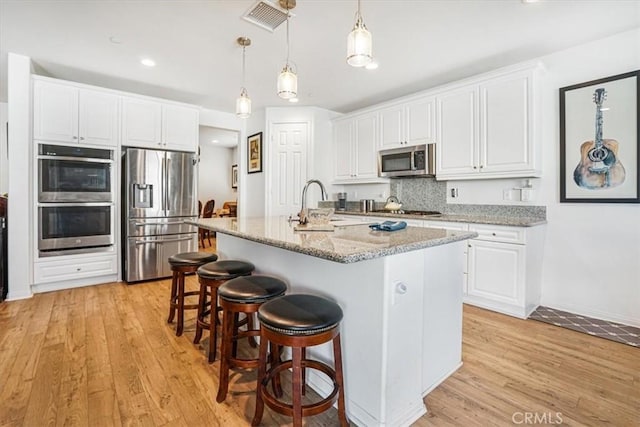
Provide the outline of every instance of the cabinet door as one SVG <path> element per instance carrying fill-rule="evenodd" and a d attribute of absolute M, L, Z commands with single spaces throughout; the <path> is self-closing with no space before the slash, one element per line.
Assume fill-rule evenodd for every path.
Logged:
<path fill-rule="evenodd" d="M 383 149 L 395 147 L 406 144 L 404 132 L 404 105 L 398 105 L 380 111 L 379 115 L 380 119 L 380 131 L 381 135 L 380 142 L 380 147 Z"/>
<path fill-rule="evenodd" d="M 34 111 L 33 115 L 34 125 L 34 139 L 51 141 L 68 142 L 78 143 L 78 89 L 72 86 L 69 86 L 36 80 L 34 83 Z"/>
<path fill-rule="evenodd" d="M 97 91 L 83 90 L 79 90 L 79 134 L 81 143 L 95 144 L 111 146 L 118 146 L 118 141 L 117 131 L 118 127 L 118 96 Z"/>
<path fill-rule="evenodd" d="M 134 146 L 148 148 L 158 148 L 162 146 L 161 135 L 161 104 L 156 102 L 148 101 L 135 98 L 128 98 L 124 97 L 122 103 L 123 110 L 122 115 L 122 144 L 126 146 Z"/>
<path fill-rule="evenodd" d="M 502 303 L 514 305 L 522 305 L 524 298 L 523 294 L 525 274 L 525 245 L 520 245 L 478 240 L 469 240 L 468 249 L 468 295 Z"/>
<path fill-rule="evenodd" d="M 354 174 L 353 171 L 352 161 L 353 157 L 353 120 L 345 120 L 334 123 L 334 175 L 336 180 L 345 180 L 352 179 Z"/>
<path fill-rule="evenodd" d="M 186 107 L 171 105 L 163 105 L 162 110 L 162 136 L 163 144 L 172 149 L 194 152 L 197 151 L 198 141 L 198 135 L 199 115 L 196 109 Z"/>
<path fill-rule="evenodd" d="M 368 114 L 370 115 L 361 116 L 355 119 L 355 174 L 357 178 L 377 178 L 377 151 L 378 147 L 377 128 L 377 114 Z"/>
<path fill-rule="evenodd" d="M 480 162 L 479 166 L 482 173 L 520 171 L 533 169 L 533 149 L 529 119 L 531 115 L 530 109 L 532 105 L 531 94 L 531 82 L 528 74 L 517 74 L 495 79 L 480 85 L 481 115 Z"/>
<path fill-rule="evenodd" d="M 413 145 L 430 143 L 436 141 L 435 126 L 435 97 L 427 97 L 422 99 L 408 103 L 405 109 L 406 125 L 406 141 L 408 145 Z"/>
<path fill-rule="evenodd" d="M 467 175 L 477 173 L 478 155 L 477 151 L 478 139 L 478 90 L 475 84 L 438 95 L 436 99 L 437 111 L 437 125 L 436 176 L 443 179 L 449 175 Z"/>

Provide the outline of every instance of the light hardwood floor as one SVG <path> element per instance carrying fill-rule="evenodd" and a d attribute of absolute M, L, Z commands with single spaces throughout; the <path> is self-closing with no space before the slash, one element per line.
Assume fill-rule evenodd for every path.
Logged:
<path fill-rule="evenodd" d="M 193 313 L 186 316 L 186 331 L 182 337 L 175 337 L 173 326 L 167 324 L 169 279 L 130 286 L 117 283 L 35 295 L 31 299 L 0 304 L 0 426 L 74 425 L 81 426 L 123 425 L 172 426 L 245 426 L 252 417 L 254 404 L 253 391 L 255 376 L 252 372 L 233 373 L 229 398 L 222 405 L 215 402 L 218 380 L 218 362 L 208 366 L 205 356 L 206 340 L 198 347 L 193 345 Z M 600 426 L 640 426 L 640 350 L 631 347 L 533 321 L 524 321 L 466 305 L 464 315 L 463 367 L 425 398 L 429 413 L 416 422 L 415 426 L 493 426 L 525 424 L 525 417 L 551 424 Z M 307 426 L 329 426 L 338 423 L 335 411 L 307 419 Z M 289 419 L 266 409 L 263 425 L 290 425 Z M 190 276 L 187 286 L 195 288 L 197 280 Z"/>

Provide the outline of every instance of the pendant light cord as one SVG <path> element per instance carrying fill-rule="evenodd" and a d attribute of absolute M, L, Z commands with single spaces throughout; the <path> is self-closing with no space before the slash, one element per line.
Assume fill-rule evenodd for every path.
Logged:
<path fill-rule="evenodd" d="M 287 10 L 286 8 L 287 14 L 286 30 L 287 46 L 287 53 L 286 62 L 287 68 L 289 65 L 290 50 L 289 21 L 289 13 L 288 2 L 287 4 Z"/>
<path fill-rule="evenodd" d="M 246 73 L 245 60 L 245 54 L 246 46 L 243 45 L 242 64 L 242 89 L 245 90 Z"/>

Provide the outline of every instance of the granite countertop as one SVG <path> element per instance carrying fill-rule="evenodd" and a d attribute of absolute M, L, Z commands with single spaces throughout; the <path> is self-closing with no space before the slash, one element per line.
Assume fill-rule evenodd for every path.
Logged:
<path fill-rule="evenodd" d="M 211 218 L 186 221 L 199 227 L 268 245 L 340 263 L 352 263 L 455 242 L 478 237 L 476 232 L 455 231 L 431 228 L 409 227 L 403 230 L 391 232 L 373 231 L 366 225 L 335 226 L 334 231 L 295 231 L 294 227 L 297 223 L 290 223 L 283 217 L 241 218 Z"/>
<path fill-rule="evenodd" d="M 402 214 L 383 212 L 371 212 L 349 211 L 335 211 L 336 215 L 351 215 L 364 216 L 398 218 L 416 219 L 434 221 L 471 223 L 497 225 L 528 227 L 546 224 L 546 219 L 537 217 L 516 217 L 496 216 L 484 215 L 462 214 L 417 215 L 413 214 Z"/>

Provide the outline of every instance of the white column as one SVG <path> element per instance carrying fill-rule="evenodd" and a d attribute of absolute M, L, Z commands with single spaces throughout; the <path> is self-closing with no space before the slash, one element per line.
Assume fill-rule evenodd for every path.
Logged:
<path fill-rule="evenodd" d="M 32 160 L 31 119 L 31 59 L 25 56 L 8 53 L 8 114 L 9 132 L 8 161 L 9 165 L 8 238 L 8 299 L 23 299 L 31 296 L 32 256 L 31 250 L 33 223 L 31 208 L 33 202 L 32 193 Z"/>

